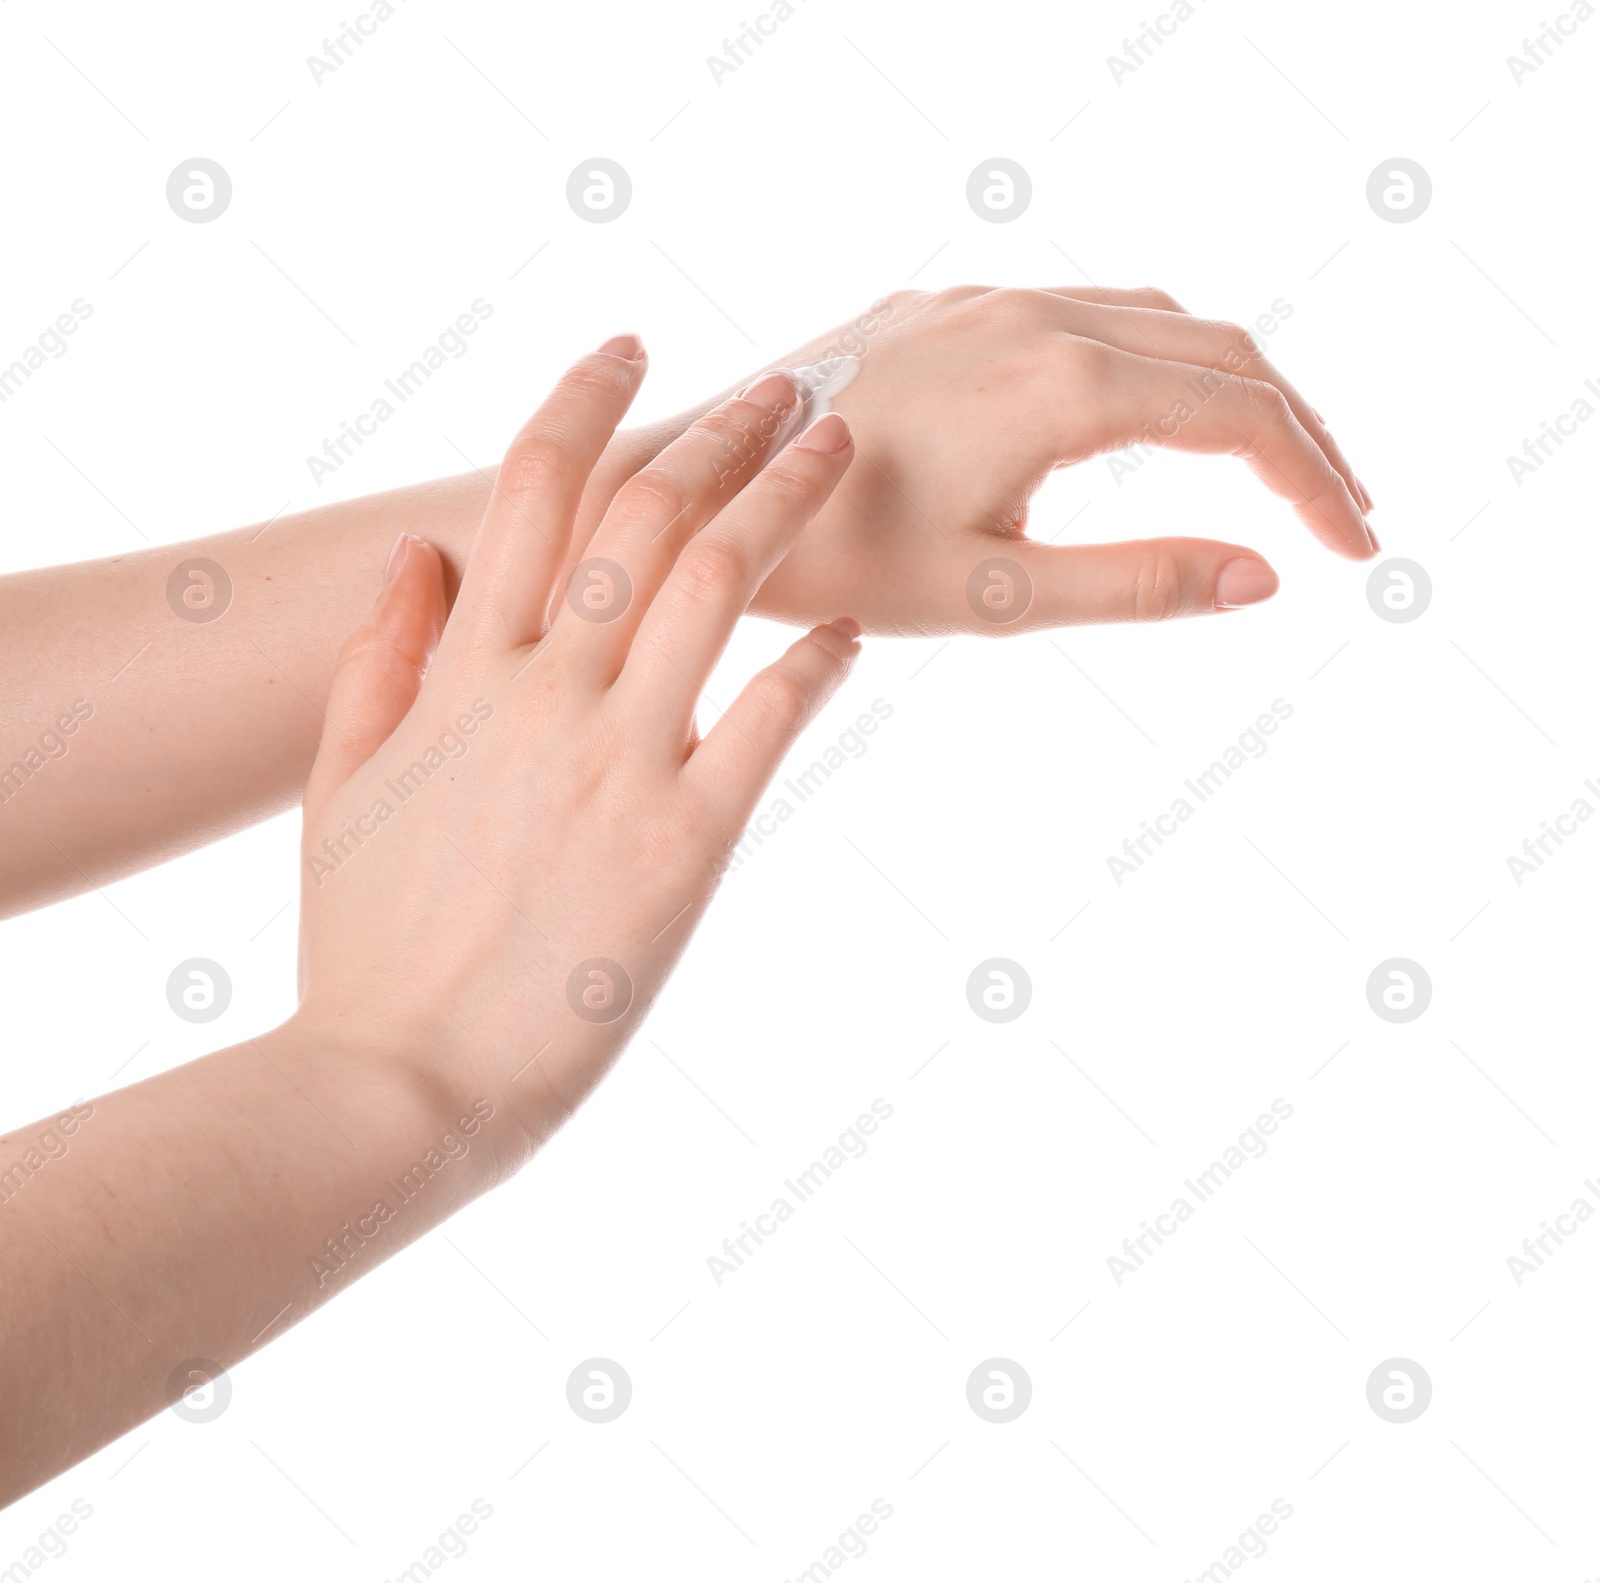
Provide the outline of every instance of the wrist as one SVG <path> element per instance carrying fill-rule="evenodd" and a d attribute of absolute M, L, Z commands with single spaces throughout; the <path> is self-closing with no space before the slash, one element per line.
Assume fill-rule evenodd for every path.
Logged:
<path fill-rule="evenodd" d="M 531 1157 L 537 1141 L 523 1108 L 513 1103 L 502 1085 L 469 1062 L 451 1054 L 447 1044 L 382 1015 L 303 1004 L 285 1023 L 251 1043 L 347 1135 L 354 1133 L 358 1147 L 376 1146 L 376 1155 L 434 1149 L 449 1157 L 471 1154 L 473 1170 L 453 1174 L 473 1197 L 509 1178 Z"/>

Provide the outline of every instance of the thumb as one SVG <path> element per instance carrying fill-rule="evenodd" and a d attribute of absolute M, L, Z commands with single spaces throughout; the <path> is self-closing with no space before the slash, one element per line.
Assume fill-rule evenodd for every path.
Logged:
<path fill-rule="evenodd" d="M 412 534 L 400 534 L 391 550 L 383 586 L 366 621 L 346 638 L 336 663 L 317 755 L 305 790 L 304 805 L 308 818 L 388 739 L 413 704 L 447 616 L 442 561 L 434 546 Z"/>
<path fill-rule="evenodd" d="M 1271 565 L 1252 549 L 1208 540 L 1185 538 L 1165 538 L 1104 544 L 1054 547 L 1023 540 L 1008 542 L 998 553 L 1018 566 L 1031 586 L 1019 592 L 1028 602 L 1014 624 L 992 623 L 995 632 L 1089 623 L 1142 622 L 1228 610 L 1263 601 L 1276 593 L 1280 582 Z"/>

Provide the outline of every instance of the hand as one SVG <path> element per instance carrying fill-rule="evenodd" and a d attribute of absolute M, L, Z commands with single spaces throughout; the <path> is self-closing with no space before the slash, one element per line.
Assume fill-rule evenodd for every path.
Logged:
<path fill-rule="evenodd" d="M 862 372 L 831 404 L 850 420 L 858 463 L 752 603 L 755 612 L 804 625 L 846 602 L 868 631 L 921 635 L 962 630 L 995 634 L 1063 624 L 1154 619 L 1209 612 L 1261 600 L 1277 590 L 1277 575 L 1254 549 L 1179 536 L 1113 544 L 1053 547 L 1023 537 L 1029 500 L 1051 470 L 1138 443 L 1237 455 L 1335 553 L 1363 560 L 1378 550 L 1364 516 L 1373 503 L 1319 417 L 1237 326 L 1193 318 L 1160 291 L 960 289 L 896 292 L 864 316 L 790 353 L 781 366 L 802 367 L 840 353 L 862 351 Z M 637 436 L 636 453 L 644 456 L 682 426 L 688 415 Z M 974 572 L 994 559 L 1008 562 L 1016 571 Z"/>
<path fill-rule="evenodd" d="M 428 543 L 403 537 L 390 559 L 390 578 L 369 621 L 345 645 L 330 693 L 326 728 L 305 796 L 300 1012 L 295 1017 L 340 1047 L 353 1040 L 406 1054 L 463 1107 L 486 1096 L 518 1119 L 512 1153 L 533 1147 L 577 1105 L 636 1026 L 701 915 L 758 796 L 800 730 L 840 682 L 856 651 L 857 624 L 844 618 L 811 632 L 750 682 L 702 742 L 693 724 L 696 698 L 750 598 L 842 478 L 853 454 L 846 422 L 829 414 L 767 463 L 772 437 L 796 403 L 792 381 L 779 375 L 709 413 L 619 490 L 570 577 L 562 571 L 585 482 L 644 377 L 645 359 L 634 337 L 621 337 L 573 366 L 507 452 L 447 623 L 441 559 Z"/>

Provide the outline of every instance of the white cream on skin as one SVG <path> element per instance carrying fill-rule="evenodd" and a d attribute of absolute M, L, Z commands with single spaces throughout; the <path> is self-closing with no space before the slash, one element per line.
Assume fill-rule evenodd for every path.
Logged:
<path fill-rule="evenodd" d="M 815 364 L 787 370 L 769 370 L 765 372 L 787 372 L 793 380 L 799 399 L 796 409 L 781 424 L 768 451 L 768 459 L 813 421 L 831 410 L 831 398 L 847 387 L 861 371 L 861 359 L 853 355 L 841 355 Z"/>
<path fill-rule="evenodd" d="M 830 398 L 848 386 L 861 371 L 861 358 L 851 355 L 841 355 L 816 364 L 792 370 L 797 390 L 801 395 L 805 421 L 809 422 L 831 410 Z"/>

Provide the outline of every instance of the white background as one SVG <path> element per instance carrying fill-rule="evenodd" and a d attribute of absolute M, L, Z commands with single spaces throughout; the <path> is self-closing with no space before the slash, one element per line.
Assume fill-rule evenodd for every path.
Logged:
<path fill-rule="evenodd" d="M 1375 497 L 1383 547 L 1429 569 L 1434 603 L 1409 625 L 1375 617 L 1363 568 L 1326 554 L 1232 461 L 1161 454 L 1119 486 L 1103 460 L 1062 475 L 1037 503 L 1035 531 L 1090 540 L 1180 532 L 1256 544 L 1284 579 L 1271 604 L 1221 619 L 985 641 L 873 642 L 787 773 L 881 697 L 894 713 L 856 759 L 735 873 L 630 1054 L 534 1166 L 234 1371 L 229 1410 L 200 1426 L 165 1413 L 0 1516 L 0 1570 L 76 1497 L 95 1510 L 48 1576 L 392 1578 L 477 1497 L 495 1511 L 446 1576 L 791 1578 L 880 1496 L 895 1510 L 846 1575 L 1193 1578 L 1278 1497 L 1294 1509 L 1249 1575 L 1574 1579 L 1595 1570 L 1596 1223 L 1518 1288 L 1505 1259 L 1600 1171 L 1591 984 L 1600 836 L 1590 824 L 1519 889 L 1505 859 L 1600 774 L 1593 701 L 1594 423 L 1518 487 L 1504 459 L 1598 379 L 1590 157 L 1600 20 L 1517 87 L 1505 62 L 1549 7 L 1428 4 L 1304 7 L 1210 0 L 1119 87 L 1105 62 L 1153 12 L 1123 3 L 932 8 L 810 0 L 720 86 L 706 61 L 754 10 L 724 5 L 541 7 L 411 0 L 320 87 L 305 62 L 352 12 L 327 5 L 76 7 L 12 0 L 0 8 L 5 265 L 0 360 L 8 361 L 81 295 L 94 316 L 0 413 L 5 569 L 107 555 L 491 462 L 565 362 L 618 330 L 638 329 L 653 355 L 637 418 L 675 412 L 907 283 L 1160 284 L 1196 312 L 1243 321 L 1289 300 L 1271 355 L 1328 418 Z M 296 821 L 285 818 L 115 887 L 86 897 L 2 926 L 4 1121 L 11 1126 L 271 1026 L 292 1009 Z M 469 348 L 320 489 L 304 460 L 479 296 L 495 309 Z M 1120 888 L 1105 860 L 1279 697 L 1294 711 L 1269 748 Z M 894 1117 L 737 1275 L 715 1286 L 705 1260 L 879 1096 Z M 1143 1269 L 1117 1286 L 1105 1260 L 1278 1097 L 1294 1117 Z M 196 955 L 224 963 L 236 990 L 222 1021 L 192 1028 L 167 1009 L 166 973 Z M 227 167 L 235 196 L 215 224 L 183 225 L 165 204 L 167 173 L 197 154 Z M 634 202 L 615 224 L 583 224 L 564 201 L 568 172 L 599 154 L 632 173 Z M 1032 207 L 1013 224 L 984 224 L 964 202 L 969 171 L 1000 154 L 1032 173 Z M 1023 963 L 1035 988 L 1025 1016 L 995 1027 L 967 1009 L 967 973 L 995 955 Z M 1366 976 L 1390 956 L 1424 964 L 1434 999 L 1421 1020 L 1391 1026 L 1367 1007 Z M 1435 196 L 1415 223 L 1384 224 L 1365 201 L 1368 172 L 1396 155 L 1426 167 Z M 630 1372 L 630 1410 L 598 1427 L 567 1408 L 568 1372 L 597 1355 Z M 1005 1426 L 968 1409 L 967 1375 L 997 1354 L 1028 1370 L 1033 1404 Z M 1431 1375 L 1428 1412 L 1397 1426 L 1368 1408 L 1367 1375 L 1398 1355 Z M 722 697 L 787 639 L 750 622 L 709 694 Z"/>

